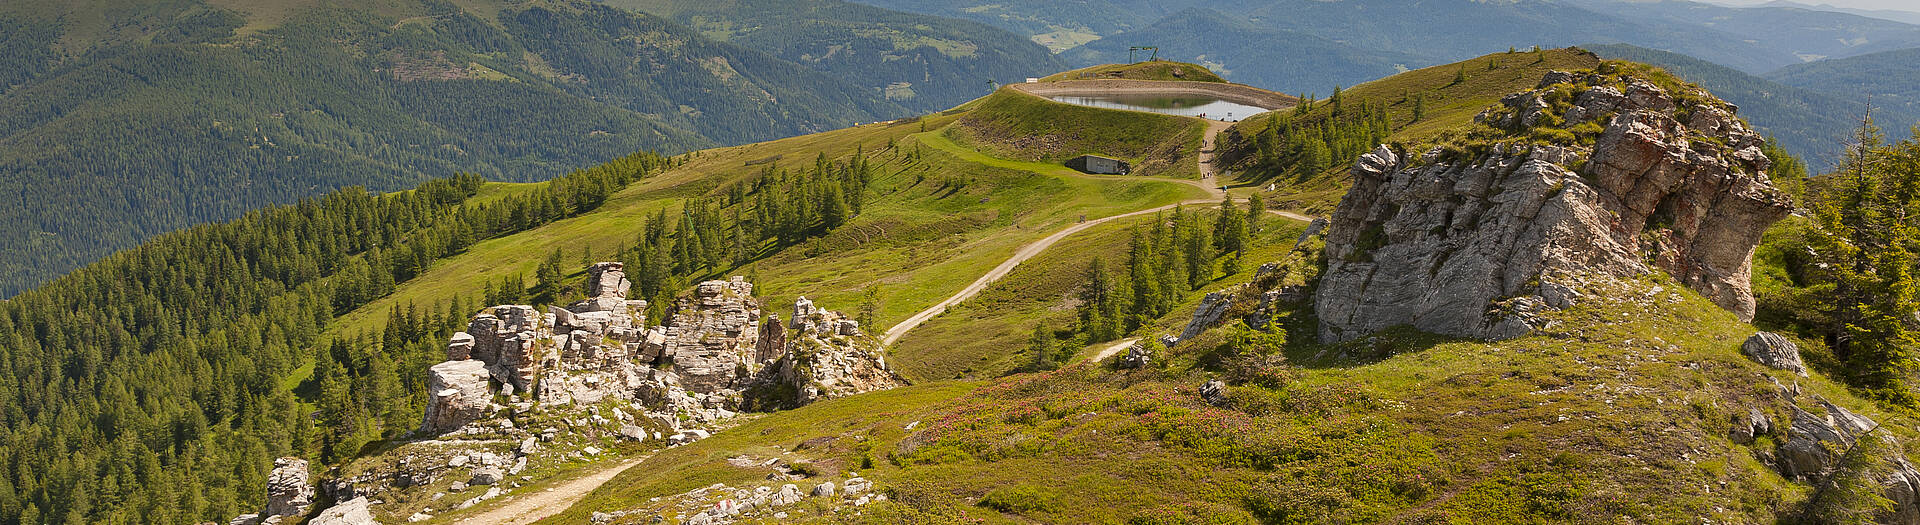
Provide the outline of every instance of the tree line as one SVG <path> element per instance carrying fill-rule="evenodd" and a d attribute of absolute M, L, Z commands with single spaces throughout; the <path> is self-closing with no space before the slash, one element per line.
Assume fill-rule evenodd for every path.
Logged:
<path fill-rule="evenodd" d="M 458 253 L 477 242 L 594 209 L 616 189 L 668 165 L 669 160 L 641 152 L 490 201 L 473 201 L 484 180 L 472 174 L 425 182 L 410 191 L 378 195 L 355 187 L 289 205 L 260 209 L 231 222 L 188 228 L 116 254 L 0 304 L 0 494 L 0 523 L 169 523 L 223 521 L 261 504 L 265 472 L 275 456 L 337 457 L 368 433 L 337 436 L 330 415 L 351 405 L 321 395 L 312 403 L 279 384 L 312 356 L 323 355 L 314 365 L 321 380 L 347 380 L 333 391 L 397 398 L 396 388 L 379 383 L 382 356 L 340 355 L 341 342 L 320 340 L 332 318 L 386 294 L 436 259 Z M 406 334 L 424 340 L 426 330 L 412 327 Z M 395 423 L 418 414 L 384 414 Z M 309 414 L 319 408 L 319 426 Z"/>

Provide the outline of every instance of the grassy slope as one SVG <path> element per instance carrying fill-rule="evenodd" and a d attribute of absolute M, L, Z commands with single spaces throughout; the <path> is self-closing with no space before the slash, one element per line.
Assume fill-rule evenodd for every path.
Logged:
<path fill-rule="evenodd" d="M 839 515 L 813 501 L 788 509 L 793 519 L 834 521 L 1145 522 L 1584 522 L 1773 521 L 1791 517 L 1811 489 L 1785 481 L 1757 459 L 1773 453 L 1771 437 L 1746 446 L 1727 439 L 1728 416 L 1758 406 L 1782 429 L 1788 415 L 1770 377 L 1874 418 L 1911 442 L 1915 423 L 1909 415 L 1884 412 L 1818 373 L 1808 380 L 1755 365 L 1740 355 L 1739 346 L 1754 328 L 1662 276 L 1641 281 L 1594 285 L 1580 305 L 1555 315 L 1560 324 L 1539 335 L 1497 343 L 1461 342 L 1399 331 L 1335 347 L 1312 343 L 1310 312 L 1296 312 L 1283 353 L 1295 367 L 1267 387 L 1237 386 L 1228 409 L 1200 403 L 1194 386 L 1214 375 L 1212 349 L 1226 339 L 1225 328 L 1200 336 L 1146 371 L 1122 372 L 1081 364 L 1048 374 L 1021 374 L 989 382 L 939 381 L 771 414 L 712 440 L 674 449 L 620 476 L 551 522 L 575 522 L 593 511 L 656 508 L 651 499 L 722 481 L 737 488 L 766 484 L 764 471 L 732 467 L 723 458 L 743 454 L 812 463 L 823 477 L 798 482 L 804 491 L 821 480 L 841 481 L 855 464 L 892 499 Z M 1093 253 L 1114 253 L 1123 224 L 1084 232 L 900 344 L 899 349 L 944 348 L 959 366 L 1001 367 L 1019 353 L 1019 339 L 976 335 L 980 329 L 1021 333 L 1007 326 L 1068 317 L 1062 288 Z M 1499 97 L 1441 89 L 1429 98 L 1429 116 L 1463 122 Z M 1421 84 L 1398 77 L 1355 90 L 1376 98 Z M 1486 86 L 1531 88 L 1539 70 L 1488 78 Z M 1445 130 L 1424 124 L 1402 128 L 1398 138 L 1437 141 Z M 1554 53 L 1540 70 L 1583 68 L 1581 55 Z M 1191 311 L 1192 301 L 1154 325 L 1162 330 L 1180 326 Z M 1452 67 L 1428 73 L 1430 86 L 1451 82 Z"/>
<path fill-rule="evenodd" d="M 1807 487 L 1786 482 L 1755 459 L 1771 451 L 1771 440 L 1741 446 L 1725 439 L 1728 415 L 1761 406 L 1779 427 L 1786 420 L 1768 376 L 1868 415 L 1910 438 L 1913 420 L 1880 412 L 1823 377 L 1801 379 L 1748 362 L 1737 349 L 1753 328 L 1674 284 L 1655 280 L 1599 290 L 1606 297 L 1559 314 L 1567 330 L 1498 343 L 1452 342 L 1421 335 L 1395 334 L 1337 348 L 1293 343 L 1287 353 L 1303 366 L 1280 388 L 1236 387 L 1233 409 L 1214 408 L 1198 401 L 1194 386 L 1207 378 L 1191 345 L 1159 371 L 1121 372 L 1080 365 L 1045 375 L 1023 374 L 991 383 L 939 382 L 850 398 L 767 416 L 708 441 L 667 451 L 614 480 L 552 522 L 576 522 L 592 511 L 646 508 L 650 499 L 721 481 L 735 487 L 764 484 L 765 471 L 731 467 L 723 458 L 743 454 L 812 463 L 825 477 L 799 482 L 804 490 L 821 480 L 838 481 L 865 456 L 874 464 L 859 471 L 900 501 L 864 508 L 864 516 L 820 514 L 818 506 L 789 509 L 797 517 L 838 521 L 977 518 L 992 522 L 1110 522 L 1174 515 L 1222 523 L 1359 521 L 1464 522 L 1674 522 L 1707 517 L 1717 522 L 1772 522 L 1807 497 Z M 1024 502 L 1007 514 L 976 505 L 983 500 Z M 833 444 L 796 450 L 802 440 L 835 437 Z M 1330 359 L 1312 356 L 1342 352 L 1370 357 Z"/>
<path fill-rule="evenodd" d="M 1057 103 L 1010 88 L 1003 88 L 992 95 L 970 104 L 970 109 L 958 123 L 949 129 L 949 138 L 994 156 L 1028 161 L 1057 162 L 1084 154 L 1095 154 L 1130 160 L 1136 175 L 1163 175 L 1187 178 L 1198 178 L 1198 149 L 1206 125 L 1200 119 L 1136 112 L 1125 112 Z"/>
<path fill-rule="evenodd" d="M 710 192 L 740 178 L 757 175 L 769 158 L 783 165 L 807 165 L 820 153 L 843 159 L 863 147 L 879 171 L 865 212 L 844 228 L 815 242 L 793 247 L 751 265 L 716 273 L 757 275 L 759 293 L 777 306 L 803 294 L 828 308 L 852 311 L 868 285 L 880 287 L 882 324 L 889 324 L 944 299 L 1024 245 L 1085 216 L 1100 217 L 1202 197 L 1202 190 L 1182 182 L 1139 178 L 1088 176 L 1053 166 L 1040 173 L 1020 169 L 1037 166 L 987 157 L 940 139 L 938 130 L 961 116 L 938 116 L 915 122 L 871 125 L 744 146 L 701 151 L 687 155 L 685 164 L 627 187 L 595 212 L 515 235 L 479 243 L 467 252 L 439 262 L 388 296 L 343 316 L 331 328 L 336 335 L 377 328 L 392 305 L 411 302 L 426 306 L 458 295 L 476 298 L 487 280 L 515 274 L 531 277 L 540 260 L 559 247 L 571 262 L 583 246 L 603 255 L 632 242 L 642 221 L 661 208 L 677 214 L 679 199 Z M 922 138 L 941 145 L 919 146 Z"/>
<path fill-rule="evenodd" d="M 1225 82 L 1227 81 L 1201 65 L 1171 61 L 1158 60 L 1128 64 L 1107 64 L 1091 66 L 1046 76 L 1041 81 L 1049 82 L 1090 78 L 1177 81 Z"/>
<path fill-rule="evenodd" d="M 1386 103 L 1395 132 L 1387 140 L 1407 144 L 1436 143 L 1450 132 L 1468 127 L 1477 113 L 1497 103 L 1503 95 L 1534 88 L 1544 73 L 1553 70 L 1589 69 L 1598 65 L 1599 59 L 1589 53 L 1572 48 L 1543 50 L 1538 57 L 1528 52 L 1493 54 L 1456 63 L 1420 69 L 1353 86 L 1341 94 L 1347 103 Z M 1318 176 L 1300 180 L 1258 180 L 1262 184 L 1272 182 L 1278 190 L 1269 195 L 1269 202 L 1279 202 L 1294 208 L 1323 213 L 1331 210 L 1346 190 L 1346 169 L 1353 159 L 1334 159 L 1334 168 Z M 1242 165 L 1254 148 L 1250 139 L 1271 125 L 1272 115 L 1243 120 L 1225 135 L 1222 154 L 1232 165 Z M 1412 119 L 1416 96 L 1425 96 L 1425 118 L 1416 122 Z M 1261 173 L 1243 172 L 1248 182 L 1262 177 Z M 1453 83 L 1456 73 L 1465 70 L 1466 81 Z M 1325 105 L 1314 111 L 1326 113 Z"/>
<path fill-rule="evenodd" d="M 1057 330 L 1071 329 L 1075 321 L 1078 291 L 1085 281 L 1085 270 L 1094 259 L 1102 259 L 1112 272 L 1125 271 L 1131 228 L 1150 229 L 1153 217 L 1142 217 L 1103 225 L 1067 238 L 1040 256 L 1026 263 L 972 299 L 959 304 L 921 326 L 891 349 L 892 364 L 910 379 L 918 381 L 932 380 L 988 378 L 1000 376 L 1031 362 L 1032 356 L 1023 350 L 1034 326 L 1041 325 Z M 1289 249 L 1306 224 L 1274 216 L 1264 218 L 1247 261 L 1273 260 Z M 1208 288 L 1235 284 L 1252 279 L 1251 263 L 1237 274 L 1217 275 Z M 1156 325 L 1142 328 L 1135 335 L 1154 336 L 1181 328 Z M 1196 292 L 1175 311 L 1190 312 L 1204 294 Z M 1111 343 L 1097 343 L 1088 348 L 1094 351 Z M 1206 221 L 1216 216 L 1206 211 Z"/>

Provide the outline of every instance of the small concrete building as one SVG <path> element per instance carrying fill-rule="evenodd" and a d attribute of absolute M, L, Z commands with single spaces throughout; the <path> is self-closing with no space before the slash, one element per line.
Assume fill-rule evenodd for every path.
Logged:
<path fill-rule="evenodd" d="M 1068 167 L 1090 174 L 1129 174 L 1131 167 L 1126 161 L 1093 155 L 1084 155 L 1069 160 L 1064 164 Z"/>

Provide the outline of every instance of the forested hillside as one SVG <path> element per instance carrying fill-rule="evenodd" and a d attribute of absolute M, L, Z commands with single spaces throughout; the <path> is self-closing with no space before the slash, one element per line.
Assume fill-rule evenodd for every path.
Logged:
<path fill-rule="evenodd" d="M 380 195 L 352 187 L 294 204 L 254 211 L 235 221 L 169 233 L 0 304 L 0 475 L 0 523 L 162 523 L 225 522 L 263 491 L 263 466 L 276 456 L 329 450 L 371 430 L 360 426 L 381 417 L 415 421 L 421 383 L 401 380 L 398 370 L 415 369 L 400 352 L 378 353 L 340 339 L 324 345 L 319 336 L 333 318 L 388 293 L 439 258 L 463 252 L 476 243 L 596 209 L 613 191 L 668 164 L 657 155 L 635 154 L 537 186 L 487 186 L 474 174 L 430 181 L 411 191 Z M 401 320 L 385 338 L 388 345 L 404 344 L 463 319 L 472 304 L 455 301 L 395 312 Z M 297 367 L 316 360 L 324 365 L 310 397 L 322 400 L 318 407 L 303 402 L 281 380 Z M 369 415 L 366 406 L 386 407 Z"/>
<path fill-rule="evenodd" d="M 1604 57 L 1657 65 L 1678 76 L 1708 89 L 1724 99 L 1740 106 L 1740 115 L 1752 122 L 1763 134 L 1771 136 L 1779 146 L 1807 160 L 1817 172 L 1838 165 L 1850 135 L 1859 125 L 1867 107 L 1864 93 L 1834 85 L 1794 87 L 1680 54 L 1618 44 L 1586 46 Z M 1906 122 L 1918 122 L 1913 108 L 1875 98 L 1875 112 L 1881 120 L 1902 128 Z"/>
<path fill-rule="evenodd" d="M 1397 52 L 1372 50 L 1291 30 L 1273 28 L 1239 19 L 1213 9 L 1190 8 L 1142 27 L 1121 32 L 1063 52 L 1062 56 L 1075 65 L 1126 62 L 1131 46 L 1153 45 L 1162 56 L 1205 64 L 1236 82 L 1288 93 L 1323 93 L 1335 86 L 1347 86 L 1382 77 L 1428 62 L 1428 58 Z M 1220 42 L 1234 42 L 1233 46 L 1220 46 Z"/>
<path fill-rule="evenodd" d="M 532 181 L 644 149 L 675 151 L 817 131 L 902 114 L 905 110 L 874 92 L 751 49 L 712 41 L 666 19 L 578 1 L 454 4 L 427 0 L 402 2 L 246 4 L 229 10 L 196 0 L 99 11 L 94 3 L 11 3 L 0 7 L 0 86 L 0 285 L 4 297 L 151 236 L 193 224 L 236 217 L 248 210 L 355 185 L 386 191 L 465 171 L 495 180 Z"/>
<path fill-rule="evenodd" d="M 1065 69 L 1064 63 L 1040 46 L 1004 30 L 975 22 L 888 10 L 839 0 L 741 0 L 719 1 L 685 0 L 611 0 L 606 3 L 665 16 L 689 25 L 710 38 L 760 50 L 789 61 L 814 68 L 839 79 L 882 94 L 889 100 L 918 111 L 940 111 L 988 93 L 994 84 L 1013 83 Z"/>
<path fill-rule="evenodd" d="M 1870 96 L 1874 107 L 1891 129 L 1902 130 L 1920 123 L 1920 77 L 1920 47 L 1851 57 L 1825 60 L 1790 66 L 1764 74 L 1766 78 L 1782 84 L 1853 98 L 1864 99 Z"/>

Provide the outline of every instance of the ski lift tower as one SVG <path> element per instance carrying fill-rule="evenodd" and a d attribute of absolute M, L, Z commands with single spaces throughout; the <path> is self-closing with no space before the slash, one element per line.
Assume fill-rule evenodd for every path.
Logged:
<path fill-rule="evenodd" d="M 1157 59 L 1158 46 L 1131 46 L 1129 49 L 1129 63 L 1136 63 L 1135 57 L 1137 52 L 1144 51 L 1150 51 L 1150 56 L 1146 61 L 1152 61 Z"/>

